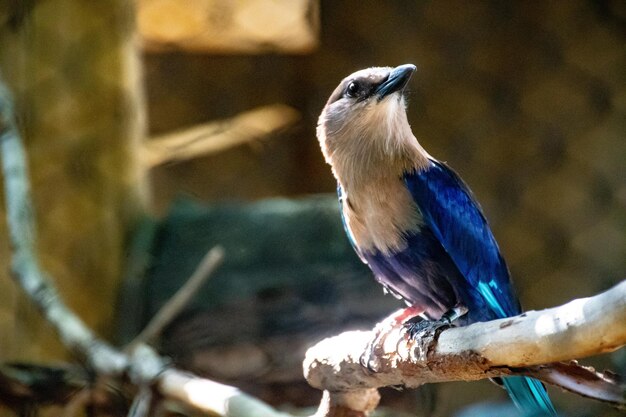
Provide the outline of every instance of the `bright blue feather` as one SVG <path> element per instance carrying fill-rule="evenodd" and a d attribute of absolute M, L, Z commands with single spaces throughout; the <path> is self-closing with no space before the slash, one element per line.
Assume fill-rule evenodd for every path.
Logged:
<path fill-rule="evenodd" d="M 520 314 L 521 308 L 513 290 L 508 269 L 501 255 L 496 241 L 478 204 L 465 184 L 452 170 L 440 162 L 432 161 L 431 167 L 422 171 L 405 174 L 404 180 L 427 225 L 433 232 L 458 269 L 465 278 L 466 292 L 471 294 L 473 289 L 479 293 L 484 305 L 488 306 L 490 313 L 477 314 L 476 310 L 482 307 L 472 296 L 463 301 L 469 310 L 469 318 L 481 317 L 486 320 L 492 318 L 501 318 Z M 526 377 L 503 378 L 504 385 L 515 404 L 521 409 L 550 416 L 557 415 L 544 387 L 540 382 Z"/>
<path fill-rule="evenodd" d="M 434 160 L 429 169 L 405 174 L 404 180 L 425 220 L 467 281 L 467 285 L 477 290 L 490 308 L 492 314 L 486 314 L 485 320 L 519 314 L 521 310 L 511 284 L 509 273 L 495 240 L 478 204 L 465 184 L 451 169 Z M 473 306 L 466 306 L 471 310 Z"/>
<path fill-rule="evenodd" d="M 539 381 L 526 377 L 508 377 L 502 379 L 503 384 L 512 400 L 519 409 L 531 412 L 533 416 L 557 416 L 556 412 L 544 387 Z"/>
<path fill-rule="evenodd" d="M 364 263 L 368 262 L 363 258 L 361 250 L 358 247 L 350 230 L 346 222 L 345 217 L 343 213 L 343 208 L 344 198 L 343 191 L 339 183 L 337 186 L 337 190 L 339 205 L 341 215 L 342 225 L 350 243 L 354 250 Z"/>

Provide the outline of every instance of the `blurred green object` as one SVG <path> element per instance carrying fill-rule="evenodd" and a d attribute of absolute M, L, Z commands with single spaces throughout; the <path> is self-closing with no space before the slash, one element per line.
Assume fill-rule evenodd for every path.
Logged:
<path fill-rule="evenodd" d="M 360 324 L 368 327 L 400 305 L 394 298 L 385 296 L 369 271 L 356 256 L 344 234 L 335 195 L 309 197 L 295 200 L 271 199 L 249 204 L 227 203 L 205 206 L 189 201 L 179 201 L 158 227 L 150 256 L 153 261 L 142 284 L 133 284 L 131 294 L 125 294 L 126 306 L 144 313 L 133 329 L 128 328 L 128 317 L 124 319 L 126 328 L 121 338 L 127 342 L 188 279 L 205 253 L 217 244 L 225 249 L 225 261 L 188 307 L 186 315 L 202 311 L 211 314 L 227 315 L 235 329 L 223 322 L 206 322 L 206 330 L 196 330 L 193 334 L 206 333 L 203 345 L 216 345 L 244 340 L 259 341 L 272 336 L 320 331 L 331 334 L 348 325 Z M 186 344 L 177 340 L 180 349 L 188 348 L 195 343 Z M 140 247 L 150 248 L 145 241 Z"/>

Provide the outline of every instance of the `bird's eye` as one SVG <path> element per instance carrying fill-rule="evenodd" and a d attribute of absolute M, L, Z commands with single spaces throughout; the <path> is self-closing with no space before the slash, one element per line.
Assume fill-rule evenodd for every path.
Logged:
<path fill-rule="evenodd" d="M 360 87 L 358 83 L 353 81 L 354 82 L 350 82 L 346 89 L 346 95 L 353 98 L 357 96 L 359 92 L 360 88 Z"/>

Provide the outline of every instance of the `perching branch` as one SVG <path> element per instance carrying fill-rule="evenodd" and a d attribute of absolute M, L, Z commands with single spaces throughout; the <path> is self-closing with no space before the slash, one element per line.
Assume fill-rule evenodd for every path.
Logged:
<path fill-rule="evenodd" d="M 304 364 L 305 377 L 312 386 L 332 392 L 351 392 L 355 396 L 354 390 L 369 390 L 380 387 L 400 385 L 414 387 L 427 383 L 450 381 L 465 381 L 517 374 L 532 376 L 589 397 L 609 402 L 618 407 L 626 407 L 626 387 L 610 374 L 599 374 L 575 364 L 543 365 L 615 350 L 626 344 L 626 280 L 609 290 L 596 296 L 572 301 L 562 306 L 541 311 L 530 311 L 515 317 L 442 330 L 429 327 L 411 340 L 400 327 L 389 334 L 380 353 L 380 370 L 375 373 L 368 372 L 358 363 L 368 341 L 373 337 L 372 332 L 348 332 L 323 340 L 307 352 Z M 578 380 L 571 384 L 572 378 Z"/>
<path fill-rule="evenodd" d="M 250 410 L 254 409 L 254 415 L 261 417 L 287 417 L 272 408 L 232 387 L 220 384 L 173 368 L 166 359 L 161 357 L 149 346 L 139 343 L 127 351 L 117 349 L 99 338 L 67 307 L 42 268 L 36 255 L 35 223 L 33 216 L 24 146 L 16 128 L 11 99 L 8 92 L 0 80 L 0 148 L 4 178 L 8 228 L 13 249 L 13 277 L 29 299 L 34 303 L 57 332 L 66 347 L 82 357 L 98 376 L 105 376 L 118 381 L 128 380 L 137 388 L 155 387 L 163 397 L 173 399 L 211 415 L 242 417 L 251 415 Z M 203 264 L 205 268 L 199 272 L 206 272 L 207 263 L 210 268 L 216 266 L 215 252 Z"/>

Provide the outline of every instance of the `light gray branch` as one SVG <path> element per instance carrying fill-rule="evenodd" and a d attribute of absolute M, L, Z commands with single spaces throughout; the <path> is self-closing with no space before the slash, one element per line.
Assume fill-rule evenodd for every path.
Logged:
<path fill-rule="evenodd" d="M 167 360 L 161 357 L 150 347 L 142 343 L 137 343 L 125 353 L 117 349 L 97 337 L 65 304 L 39 263 L 36 253 L 36 236 L 24 146 L 15 124 L 11 97 L 0 79 L 0 149 L 4 178 L 8 225 L 13 251 L 12 276 L 28 297 L 40 310 L 47 320 L 56 330 L 65 346 L 83 357 L 99 376 L 117 377 L 121 380 L 127 377 L 141 390 L 155 385 L 162 396 L 180 401 L 209 415 L 220 415 L 234 417 L 287 417 L 269 406 L 243 393 L 236 388 L 221 384 L 180 371 L 170 366 Z M 205 274 L 217 265 L 221 256 L 219 251 L 210 254 L 202 263 L 198 275 Z M 195 278 L 190 287 L 196 286 L 203 278 Z M 183 303 L 188 295 L 186 289 L 181 297 Z M 139 398 L 138 405 L 144 407 L 143 399 Z"/>
<path fill-rule="evenodd" d="M 167 392 L 168 397 L 210 414 L 215 414 L 228 417 L 293 417 L 292 415 L 278 411 L 261 401 L 242 392 L 238 388 L 221 384 L 207 379 L 201 378 L 189 373 L 174 369 L 167 369 L 159 378 L 157 387 L 162 392 Z"/>
<path fill-rule="evenodd" d="M 414 387 L 427 383 L 450 381 L 467 381 L 514 374 L 532 376 L 583 395 L 623 407 L 626 401 L 625 388 L 617 379 L 574 364 L 552 366 L 543 364 L 569 360 L 615 350 L 626 344 L 626 280 L 607 291 L 596 296 L 572 301 L 562 306 L 540 311 L 530 311 L 515 317 L 442 330 L 430 326 L 411 340 L 401 328 L 394 329 L 387 337 L 379 355 L 380 367 L 377 373 L 369 372 L 360 365 L 359 358 L 368 342 L 373 336 L 373 332 L 353 331 L 323 340 L 308 350 L 304 363 L 305 376 L 312 386 L 332 392 L 351 392 L 387 386 L 400 385 Z"/>
<path fill-rule="evenodd" d="M 538 311 L 530 311 L 516 317 L 472 325 L 466 328 L 456 328 L 442 333 L 437 346 L 437 355 L 455 355 L 461 350 L 477 352 L 494 366 L 522 367 L 585 357 L 615 350 L 626 344 L 626 281 L 622 281 L 611 289 L 595 296 L 573 300 L 559 307 Z"/>

